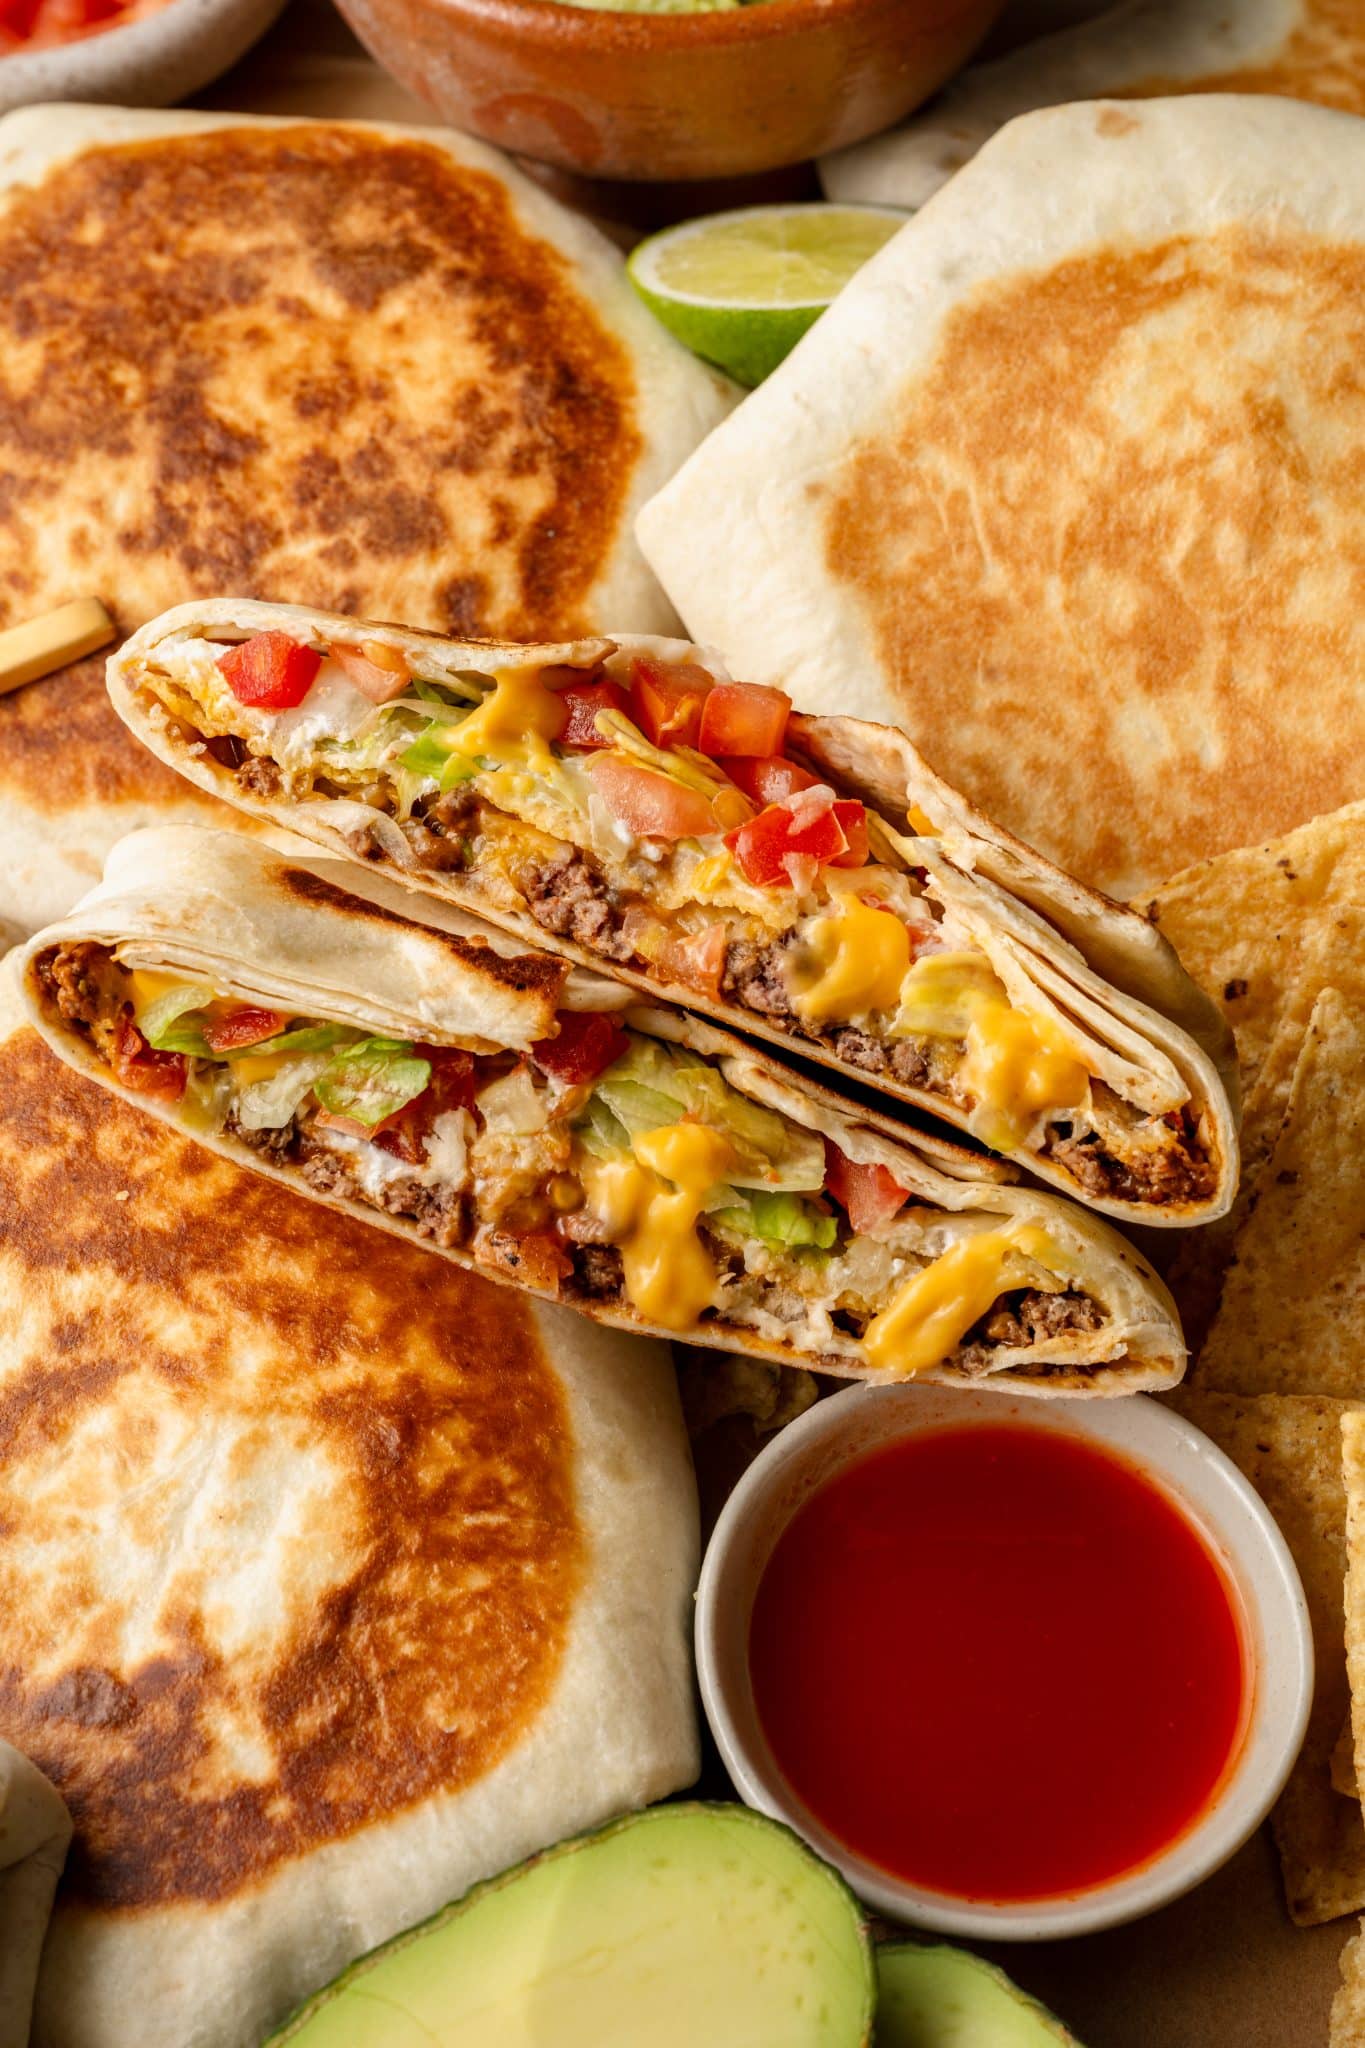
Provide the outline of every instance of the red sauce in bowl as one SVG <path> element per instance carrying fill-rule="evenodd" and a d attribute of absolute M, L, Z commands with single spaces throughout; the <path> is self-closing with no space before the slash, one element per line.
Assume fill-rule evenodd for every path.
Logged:
<path fill-rule="evenodd" d="M 0 0 L 0 56 L 73 42 L 144 16 L 168 0 Z"/>
<path fill-rule="evenodd" d="M 803 1504 L 781 1535 L 757 1589 L 748 1650 L 755 1701 L 772 1754 L 807 1811 L 860 1858 L 905 1881 L 966 1899 L 1004 1903 L 1046 1898 L 1103 1885 L 1153 1859 L 1206 1811 L 1239 1750 L 1250 1695 L 1237 1598 L 1202 1533 L 1169 1496 L 1133 1465 L 1055 1428 L 987 1424 L 914 1434 L 852 1462 Z"/>

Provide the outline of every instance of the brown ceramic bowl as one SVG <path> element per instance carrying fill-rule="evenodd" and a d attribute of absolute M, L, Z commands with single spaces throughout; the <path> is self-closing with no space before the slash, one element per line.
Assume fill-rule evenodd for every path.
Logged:
<path fill-rule="evenodd" d="M 755 175 L 854 142 L 893 123 L 932 94 L 964 62 L 1001 10 L 1003 0 L 762 0 L 734 11 L 675 15 L 605 12 L 552 0 L 338 0 L 344 15 L 377 60 L 449 122 L 508 150 L 586 177 L 662 181 L 730 179 Z"/>

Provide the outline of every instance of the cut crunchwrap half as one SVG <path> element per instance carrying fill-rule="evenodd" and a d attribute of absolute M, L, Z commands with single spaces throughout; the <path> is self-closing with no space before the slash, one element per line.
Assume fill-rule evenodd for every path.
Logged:
<path fill-rule="evenodd" d="M 17 1011 L 7 975 L 0 989 L 0 1580 L 0 2040 L 18 1995 L 25 1934 L 6 1911 L 6 1741 L 17 1745 L 61 1791 L 76 1829 L 38 1974 L 32 2048 L 256 2048 L 294 2006 L 360 1955 L 490 1875 L 565 1836 L 686 1786 L 698 1769 L 688 1638 L 697 1560 L 697 1502 L 673 1374 L 664 1346 L 600 1329 L 554 1306 L 516 1296 L 232 1165 L 57 1061 Z M 42 1868 L 33 1869 L 27 1908 L 46 1907 Z M 53 1818 L 47 1893 L 63 1847 Z"/>
<path fill-rule="evenodd" d="M 1238 1176 L 1230 1036 L 1221 1017 L 1148 922 L 1076 883 L 979 816 L 893 727 L 793 715 L 782 692 L 728 681 L 714 658 L 684 644 L 625 638 L 540 647 L 463 643 L 306 610 L 227 600 L 179 607 L 137 633 L 108 667 L 114 707 L 154 752 L 201 787 L 403 883 L 663 997 L 763 1036 L 955 1125 L 1087 1204 L 1136 1222 L 1186 1225 L 1224 1212 Z"/>
<path fill-rule="evenodd" d="M 1117 1393 L 1172 1384 L 1183 1368 L 1183 1341 L 1168 1296 L 1142 1257 L 1105 1224 L 1052 1194 L 1017 1185 L 1000 1165 L 860 1114 L 722 1032 L 549 955 L 527 953 L 507 936 L 336 861 L 292 862 L 235 836 L 171 829 L 131 836 L 113 853 L 103 886 L 18 955 L 29 1014 L 61 1057 L 230 1158 L 498 1277 L 622 1328 L 663 1331 L 775 1361 L 853 1376 L 1002 1384 L 1029 1393 Z"/>

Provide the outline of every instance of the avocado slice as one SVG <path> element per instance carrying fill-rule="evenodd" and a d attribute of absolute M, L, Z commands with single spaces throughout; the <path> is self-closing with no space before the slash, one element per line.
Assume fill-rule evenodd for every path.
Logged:
<path fill-rule="evenodd" d="M 1014 1985 L 1001 1970 L 970 1953 L 947 1945 L 922 1946 L 914 1943 L 894 1943 L 877 1948 L 878 1995 L 875 2026 L 876 2048 L 1079 2048 L 1072 2035 L 1048 2011 Z"/>
<path fill-rule="evenodd" d="M 642 2048 L 867 2048 L 876 1989 L 872 1957 L 860 1909 L 841 1879 L 785 1828 L 741 1806 L 682 1803 L 653 1808 L 561 1845 L 478 1887 L 425 1922 L 362 1958 L 301 2008 L 271 2042 L 302 2048 Z"/>

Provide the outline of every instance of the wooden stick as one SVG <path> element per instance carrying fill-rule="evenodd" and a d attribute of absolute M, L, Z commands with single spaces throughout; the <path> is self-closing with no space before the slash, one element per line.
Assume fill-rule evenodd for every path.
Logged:
<path fill-rule="evenodd" d="M 7 693 L 92 653 L 116 637 L 116 627 L 99 599 L 88 597 L 68 603 L 51 613 L 0 632 L 0 694 Z"/>

